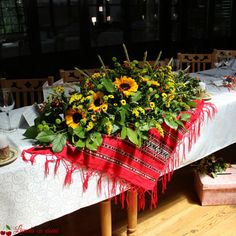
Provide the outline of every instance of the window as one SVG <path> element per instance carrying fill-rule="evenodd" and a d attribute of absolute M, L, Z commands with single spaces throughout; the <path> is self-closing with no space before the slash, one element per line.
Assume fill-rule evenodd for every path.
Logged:
<path fill-rule="evenodd" d="M 22 0 L 1 0 L 0 3 L 0 39 L 1 53 L 0 57 L 4 58 L 9 57 L 13 57 L 29 53 L 29 49 L 27 41 L 27 37 L 24 10 L 24 8 Z"/>
<path fill-rule="evenodd" d="M 23 5 L 22 0 L 1 0 L 0 3 L 0 33 L 4 35 L 15 33 L 22 33 L 26 32 L 26 29 L 24 16 Z"/>
<path fill-rule="evenodd" d="M 80 35 L 79 18 L 79 0 L 38 0 L 38 12 L 39 20 L 40 36 L 42 51 L 44 53 L 49 52 L 69 50 L 79 49 L 80 45 L 80 40 L 79 33 Z"/>
<path fill-rule="evenodd" d="M 90 30 L 91 40 L 91 47 L 103 46 L 116 45 L 122 44 L 124 35 L 123 28 L 122 10 L 121 5 L 121 0 L 90 0 L 89 3 Z"/>

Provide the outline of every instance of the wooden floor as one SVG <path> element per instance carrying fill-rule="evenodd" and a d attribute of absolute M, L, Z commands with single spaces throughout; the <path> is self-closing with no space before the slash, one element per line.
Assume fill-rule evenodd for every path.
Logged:
<path fill-rule="evenodd" d="M 138 221 L 138 235 L 141 236 L 191 236 L 236 236 L 236 205 L 208 206 L 201 206 L 194 189 L 193 180 L 193 168 L 189 166 L 176 171 L 173 176 L 171 181 L 168 185 L 167 190 L 164 194 L 160 194 L 159 201 L 157 208 L 150 210 L 148 206 L 146 210 L 139 212 Z M 99 206 L 95 205 L 90 207 L 78 210 L 72 214 L 65 216 L 53 221 L 44 224 L 34 228 L 35 232 L 39 230 L 45 233 L 41 235 L 51 235 L 46 233 L 50 229 L 54 229 L 54 235 L 73 236 L 100 236 L 99 219 Z M 122 236 L 126 235 L 126 211 L 121 209 L 121 206 L 112 204 L 113 236 Z M 217 156 L 223 156 L 232 163 L 236 163 L 236 145 L 233 145 L 217 153 Z"/>

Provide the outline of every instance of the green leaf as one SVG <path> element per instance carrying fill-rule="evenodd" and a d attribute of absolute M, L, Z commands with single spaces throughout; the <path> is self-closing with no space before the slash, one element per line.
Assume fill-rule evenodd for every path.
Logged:
<path fill-rule="evenodd" d="M 92 141 L 90 140 L 92 139 L 87 139 L 85 143 L 86 148 L 90 149 L 88 150 L 96 151 L 97 149 L 97 145 Z"/>
<path fill-rule="evenodd" d="M 177 120 L 175 121 L 179 126 L 184 127 L 183 121 L 182 123 L 180 120 Z"/>
<path fill-rule="evenodd" d="M 76 143 L 76 145 L 75 143 L 76 147 L 80 148 L 84 148 L 85 146 L 85 142 L 83 140 L 79 139 Z"/>
<path fill-rule="evenodd" d="M 54 132 L 50 130 L 45 130 L 47 131 L 43 131 L 38 134 L 35 139 L 42 143 L 50 143 L 54 140 L 56 136 Z"/>
<path fill-rule="evenodd" d="M 139 126 L 139 130 L 142 131 L 148 131 L 150 128 L 148 124 L 147 123 L 143 123 L 143 124 Z"/>
<path fill-rule="evenodd" d="M 195 108 L 197 106 L 196 102 L 192 101 L 188 101 L 187 103 L 191 108 Z"/>
<path fill-rule="evenodd" d="M 132 94 L 131 99 L 132 102 L 136 102 L 140 100 L 142 97 L 142 92 L 141 91 L 137 91 L 137 92 Z"/>
<path fill-rule="evenodd" d="M 85 137 L 85 131 L 83 127 L 80 126 L 74 129 L 74 134 L 80 138 L 84 139 Z"/>
<path fill-rule="evenodd" d="M 174 120 L 170 119 L 169 119 L 166 117 L 164 117 L 164 121 L 167 125 L 173 129 L 177 130 L 178 126 L 178 125 Z"/>
<path fill-rule="evenodd" d="M 111 133 L 113 134 L 117 132 L 119 129 L 120 131 L 120 127 L 118 125 L 114 124 L 113 124 Z"/>
<path fill-rule="evenodd" d="M 11 229 L 9 225 L 6 225 L 6 229 L 8 230 L 12 230 Z"/>
<path fill-rule="evenodd" d="M 28 128 L 27 129 L 24 133 L 23 135 L 27 138 L 31 139 L 35 139 L 38 133 L 37 127 L 36 126 L 32 126 Z"/>
<path fill-rule="evenodd" d="M 120 124 L 123 125 L 124 125 L 126 118 L 126 113 L 125 109 L 120 109 L 120 119 L 121 117 Z"/>
<path fill-rule="evenodd" d="M 97 146 L 98 147 L 102 144 L 103 140 L 102 136 L 99 132 L 95 132 L 91 134 L 90 137 L 90 138 Z"/>
<path fill-rule="evenodd" d="M 185 121 L 189 120 L 190 116 L 190 114 L 186 113 L 182 113 L 180 117 L 182 121 Z"/>
<path fill-rule="evenodd" d="M 138 145 L 139 143 L 138 139 L 137 132 L 131 129 L 132 128 L 127 128 L 127 135 L 130 141 L 135 144 Z"/>
<path fill-rule="evenodd" d="M 52 149 L 54 153 L 56 153 L 61 152 L 65 145 L 66 144 L 67 136 L 66 134 L 60 134 L 56 135 L 56 136 L 52 143 Z"/>
<path fill-rule="evenodd" d="M 121 135 L 121 139 L 125 139 L 127 135 L 127 128 L 124 126 L 122 126 Z"/>
<path fill-rule="evenodd" d="M 107 91 L 111 93 L 116 91 L 115 87 L 113 83 L 110 79 L 107 79 L 103 78 L 102 80 L 101 78 L 101 84 L 104 86 Z"/>

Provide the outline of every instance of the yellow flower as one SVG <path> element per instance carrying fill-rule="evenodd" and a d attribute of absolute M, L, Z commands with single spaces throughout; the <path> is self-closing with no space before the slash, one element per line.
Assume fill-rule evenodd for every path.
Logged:
<path fill-rule="evenodd" d="M 90 131 L 92 128 L 93 130 L 94 124 L 92 121 L 89 121 L 88 125 L 86 127 L 86 131 Z"/>
<path fill-rule="evenodd" d="M 96 121 L 97 120 L 96 115 L 92 114 L 94 115 L 91 115 L 91 119 L 92 121 Z"/>
<path fill-rule="evenodd" d="M 139 117 L 139 112 L 136 108 L 132 111 L 132 115 L 133 114 L 137 117 Z"/>
<path fill-rule="evenodd" d="M 93 100 L 91 104 L 90 102 L 88 109 L 91 110 L 96 111 L 94 112 L 99 112 L 101 110 L 104 103 L 103 96 L 105 95 L 101 92 L 97 92 L 92 95 L 92 100 Z"/>
<path fill-rule="evenodd" d="M 155 107 L 155 103 L 154 102 L 150 102 L 149 104 L 152 109 Z"/>
<path fill-rule="evenodd" d="M 92 76 L 92 78 L 96 79 L 100 77 L 101 77 L 101 73 L 97 72 L 98 73 L 94 73 Z"/>
<path fill-rule="evenodd" d="M 104 112 L 107 111 L 108 107 L 108 104 L 107 103 L 103 103 L 101 106 L 101 107 Z"/>
<path fill-rule="evenodd" d="M 126 100 L 122 99 L 121 102 L 122 105 L 126 105 Z"/>
<path fill-rule="evenodd" d="M 141 80 L 144 82 L 147 82 L 147 85 L 150 86 L 160 86 L 160 83 L 158 81 L 149 79 L 150 78 L 142 77 L 141 76 Z"/>
<path fill-rule="evenodd" d="M 131 95 L 131 93 L 136 92 L 138 89 L 138 85 L 135 80 L 130 77 L 124 76 L 119 77 L 121 78 L 116 78 L 115 83 L 114 81 L 114 85 L 118 88 L 118 90 L 121 92 L 127 97 Z"/>
<path fill-rule="evenodd" d="M 80 101 L 83 96 L 82 94 L 76 93 L 74 94 L 72 94 L 69 100 L 69 104 L 71 104 L 76 101 Z"/>
<path fill-rule="evenodd" d="M 165 98 L 167 97 L 167 94 L 166 93 L 162 93 L 162 97 Z"/>
<path fill-rule="evenodd" d="M 71 108 L 69 108 L 66 112 L 65 119 L 66 123 L 68 126 L 73 128 L 74 129 L 80 125 L 80 121 L 83 119 L 86 119 L 86 113 L 82 110 L 75 109 Z"/>
<path fill-rule="evenodd" d="M 53 90 L 58 93 L 63 93 L 64 91 L 64 87 L 62 86 L 58 86 L 53 89 Z"/>
<path fill-rule="evenodd" d="M 111 121 L 108 121 L 106 125 L 106 130 L 108 135 L 110 135 L 112 131 L 112 126 L 113 128 L 112 123 Z"/>

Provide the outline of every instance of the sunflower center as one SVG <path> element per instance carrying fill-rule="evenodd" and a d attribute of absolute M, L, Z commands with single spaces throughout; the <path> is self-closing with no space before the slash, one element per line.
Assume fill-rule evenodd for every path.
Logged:
<path fill-rule="evenodd" d="M 129 90 L 131 88 L 130 84 L 126 83 L 123 83 L 119 86 L 123 89 L 121 90 Z"/>
<path fill-rule="evenodd" d="M 74 114 L 73 115 L 73 122 L 75 123 L 79 123 L 82 118 L 83 118 L 81 114 L 80 113 L 76 113 Z"/>
<path fill-rule="evenodd" d="M 94 105 L 96 106 L 100 106 L 102 104 L 102 100 L 99 98 L 94 100 Z"/>

